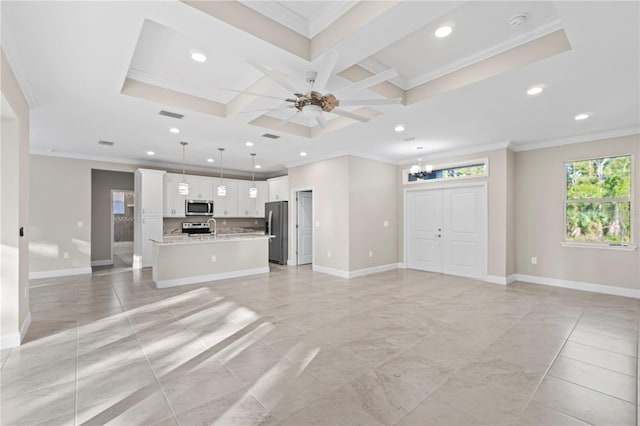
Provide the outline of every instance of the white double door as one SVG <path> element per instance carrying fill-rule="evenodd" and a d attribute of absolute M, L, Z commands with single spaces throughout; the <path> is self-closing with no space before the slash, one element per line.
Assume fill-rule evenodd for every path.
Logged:
<path fill-rule="evenodd" d="M 480 278 L 484 277 L 486 269 L 486 242 L 487 218 L 486 185 L 439 189 L 408 191 L 406 195 L 407 199 L 407 224 L 405 237 L 407 253 L 407 264 L 409 268 L 442 273 Z"/>

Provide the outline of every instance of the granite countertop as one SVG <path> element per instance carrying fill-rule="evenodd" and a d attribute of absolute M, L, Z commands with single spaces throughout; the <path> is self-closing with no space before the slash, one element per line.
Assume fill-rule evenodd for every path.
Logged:
<path fill-rule="evenodd" d="M 216 235 L 210 234 L 195 234 L 191 236 L 186 234 L 178 235 L 164 235 L 162 239 L 151 239 L 152 242 L 163 245 L 172 244 L 183 244 L 206 243 L 215 243 L 235 241 L 269 239 L 274 237 L 261 233 L 234 233 L 232 234 L 220 234 Z"/>

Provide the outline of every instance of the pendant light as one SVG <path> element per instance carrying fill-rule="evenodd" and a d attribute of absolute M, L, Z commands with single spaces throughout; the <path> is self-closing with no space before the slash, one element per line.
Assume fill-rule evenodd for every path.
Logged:
<path fill-rule="evenodd" d="M 222 148 L 217 148 L 220 152 L 220 183 L 218 187 L 217 188 L 217 195 L 221 197 L 225 197 L 226 195 L 226 187 L 223 183 L 223 164 L 222 157 L 223 151 L 226 149 Z"/>
<path fill-rule="evenodd" d="M 249 197 L 252 198 L 257 198 L 258 194 L 258 190 L 255 183 L 255 178 L 254 174 L 255 166 L 255 158 L 256 154 L 255 153 L 251 153 L 252 161 L 252 185 L 249 189 Z"/>
<path fill-rule="evenodd" d="M 186 181 L 185 170 L 185 150 L 188 143 L 183 141 L 179 143 L 182 145 L 182 159 L 183 173 L 183 177 L 182 181 L 178 185 L 178 191 L 179 195 L 185 195 L 185 196 L 189 194 L 189 185 Z"/>

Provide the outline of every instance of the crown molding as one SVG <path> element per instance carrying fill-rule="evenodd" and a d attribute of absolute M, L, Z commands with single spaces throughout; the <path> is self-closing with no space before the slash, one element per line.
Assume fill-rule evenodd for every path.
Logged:
<path fill-rule="evenodd" d="M 430 81 L 477 63 L 536 39 L 550 34 L 563 28 L 560 20 L 556 19 L 540 26 L 528 32 L 509 39 L 471 55 L 416 77 L 407 79 L 404 88 L 408 90 Z"/>
<path fill-rule="evenodd" d="M 605 139 L 635 135 L 640 135 L 640 127 L 631 127 L 629 128 L 617 129 L 578 135 L 562 138 L 530 142 L 518 143 L 516 142 L 512 144 L 511 149 L 516 152 L 527 151 L 552 147 L 579 143 Z"/>
<path fill-rule="evenodd" d="M 433 153 L 426 153 L 422 155 L 423 161 L 439 159 L 481 153 L 501 149 L 511 149 L 512 145 L 512 141 L 505 141 L 496 143 L 487 144 L 451 150 L 441 151 Z M 415 163 L 416 159 L 416 155 L 407 159 L 396 162 L 397 165 L 405 165 Z"/>
<path fill-rule="evenodd" d="M 144 160 L 135 160 L 123 158 L 92 155 L 76 153 L 55 151 L 31 148 L 30 154 L 43 156 L 72 159 L 80 160 L 132 165 L 140 167 L 147 167 L 162 168 L 174 170 L 182 170 L 182 163 L 174 163 Z M 202 172 L 212 176 L 218 173 L 215 167 L 194 166 L 186 164 L 187 172 Z M 235 177 L 251 178 L 252 174 L 249 172 L 224 168 L 224 176 L 231 175 L 230 178 Z M 263 179 L 283 173 L 280 171 L 266 171 L 255 173 L 256 178 Z"/>
<path fill-rule="evenodd" d="M 147 72 L 139 70 L 131 67 L 126 74 L 126 78 L 159 87 L 177 92 L 204 99 L 225 104 L 233 100 L 235 95 L 231 94 L 225 98 L 219 99 L 215 99 L 212 97 L 207 96 L 200 91 L 171 81 Z"/>
<path fill-rule="evenodd" d="M 388 158 L 371 154 L 357 152 L 351 151 L 337 151 L 335 152 L 326 154 L 315 157 L 311 159 L 307 159 L 285 164 L 283 165 L 288 169 L 298 167 L 322 161 L 328 160 L 345 156 L 351 156 L 365 159 L 380 162 L 387 164 L 394 165 L 395 167 L 396 163 L 388 159 Z"/>
<path fill-rule="evenodd" d="M 309 39 L 310 37 L 309 23 L 307 19 L 277 1 L 248 1 L 250 2 L 242 1 L 241 3 L 245 6 L 250 8 L 266 17 L 275 21 L 295 32 Z"/>
<path fill-rule="evenodd" d="M 18 57 L 13 48 L 14 44 L 11 38 L 11 31 L 3 31 L 2 34 L 3 40 L 1 48 L 4 53 L 4 56 L 13 72 L 27 104 L 30 110 L 37 108 L 40 104 L 36 96 L 25 68 L 18 59 Z"/>
<path fill-rule="evenodd" d="M 308 32 L 307 37 L 312 38 L 316 36 L 321 32 L 327 28 L 343 15 L 356 5 L 357 1 L 343 1 L 324 2 L 326 6 L 318 13 L 308 19 Z"/>

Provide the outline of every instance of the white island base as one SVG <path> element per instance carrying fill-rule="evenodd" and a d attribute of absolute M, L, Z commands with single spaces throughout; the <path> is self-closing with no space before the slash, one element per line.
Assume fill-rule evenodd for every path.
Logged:
<path fill-rule="evenodd" d="M 195 238 L 166 238 L 161 241 L 153 241 L 153 252 L 152 279 L 157 288 L 163 288 L 200 283 L 224 279 L 260 274 L 269 272 L 268 252 L 269 236 L 256 235 L 252 236 L 239 236 Z"/>

